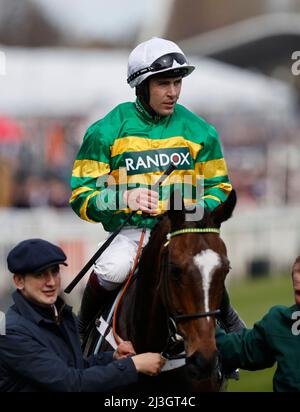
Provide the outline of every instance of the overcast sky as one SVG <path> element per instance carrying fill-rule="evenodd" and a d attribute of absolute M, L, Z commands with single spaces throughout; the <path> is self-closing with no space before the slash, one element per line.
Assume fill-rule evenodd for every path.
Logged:
<path fill-rule="evenodd" d="M 124 40 L 130 37 L 143 22 L 155 6 L 156 0 L 32 0 L 37 4 L 41 5 L 44 9 L 48 11 L 50 16 L 62 26 L 68 30 L 73 29 L 79 37 L 83 37 L 102 38 L 116 40 L 124 38 Z"/>

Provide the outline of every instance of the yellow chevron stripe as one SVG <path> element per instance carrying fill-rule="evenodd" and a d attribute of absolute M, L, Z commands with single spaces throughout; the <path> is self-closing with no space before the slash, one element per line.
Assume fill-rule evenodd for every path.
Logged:
<path fill-rule="evenodd" d="M 221 201 L 218 197 L 211 195 L 207 195 L 202 197 L 204 198 L 202 199 L 206 199 L 209 198 L 214 200 L 220 203 L 221 203 Z"/>
<path fill-rule="evenodd" d="M 195 159 L 202 147 L 201 145 L 188 140 L 181 136 L 170 137 L 165 139 L 155 139 L 143 138 L 135 136 L 126 136 L 115 140 L 113 145 L 111 148 L 111 156 L 115 156 L 120 155 L 125 152 L 135 152 L 151 150 L 156 149 L 173 148 L 180 147 L 188 147 L 190 152 L 193 159 Z"/>
<path fill-rule="evenodd" d="M 109 175 L 115 179 L 115 184 L 141 184 L 150 186 L 156 183 L 160 177 L 164 172 L 158 171 L 133 175 L 127 175 L 125 167 L 120 169 L 114 170 Z M 171 175 L 163 182 L 162 186 L 166 186 L 171 184 L 180 183 L 194 184 L 192 185 L 196 186 L 197 182 L 197 177 L 198 179 L 202 176 L 196 176 L 195 172 L 191 169 L 192 170 L 177 170 L 173 171 Z"/>
<path fill-rule="evenodd" d="M 95 191 L 86 198 L 80 209 L 80 217 L 85 220 L 92 223 L 100 223 L 90 219 L 87 215 L 87 209 L 89 200 L 93 197 L 99 194 L 100 193 L 99 191 Z"/>
<path fill-rule="evenodd" d="M 222 159 L 210 160 L 206 162 L 199 162 L 195 163 L 195 170 L 197 174 L 204 175 L 205 178 L 212 178 L 226 176 L 228 173 L 226 164 L 224 158 L 220 158 Z"/>
<path fill-rule="evenodd" d="M 157 213 L 154 215 L 159 215 L 165 213 L 168 209 L 169 199 L 165 199 L 167 200 L 161 200 L 158 202 L 158 206 Z M 196 201 L 197 200 L 188 199 L 184 199 L 184 201 L 185 205 L 189 205 L 195 203 Z M 125 214 L 131 213 L 132 210 L 128 208 L 126 209 L 124 209 L 116 211 L 116 213 L 127 213 Z M 141 214 L 143 212 L 139 211 L 138 210 L 137 214 Z"/>
<path fill-rule="evenodd" d="M 110 169 L 109 164 L 103 162 L 99 162 L 94 160 L 76 160 L 74 164 L 73 170 L 72 173 L 72 177 L 91 178 L 96 178 L 110 172 Z"/>
<path fill-rule="evenodd" d="M 94 190 L 91 188 L 83 186 L 73 190 L 72 193 L 72 194 L 70 198 L 69 203 L 72 203 L 79 195 L 88 191 Z"/>
<path fill-rule="evenodd" d="M 232 191 L 232 185 L 229 183 L 221 183 L 219 184 L 213 187 L 218 188 L 219 188 L 228 194 Z"/>

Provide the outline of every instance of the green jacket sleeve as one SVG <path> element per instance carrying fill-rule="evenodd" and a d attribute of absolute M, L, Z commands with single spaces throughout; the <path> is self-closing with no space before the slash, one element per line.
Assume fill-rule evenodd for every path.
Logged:
<path fill-rule="evenodd" d="M 77 215 L 83 219 L 94 223 L 98 222 L 105 223 L 109 221 L 113 213 L 117 209 L 118 193 L 113 187 L 107 188 L 107 180 L 110 169 L 110 147 L 104 132 L 98 122 L 90 127 L 85 134 L 83 142 L 77 156 L 73 167 L 71 181 L 72 195 L 70 199 L 70 204 Z"/>
<path fill-rule="evenodd" d="M 216 336 L 217 346 L 221 356 L 222 362 L 225 368 L 240 368 L 248 370 L 257 370 L 272 367 L 276 360 L 268 344 L 266 333 L 267 314 L 262 320 L 256 323 L 252 329 L 243 329 L 238 332 L 230 333 L 226 334 L 223 329 L 217 327 Z"/>
<path fill-rule="evenodd" d="M 227 166 L 223 154 L 221 145 L 217 131 L 212 125 L 208 125 L 207 138 L 196 160 L 196 167 L 197 173 L 203 175 L 204 179 L 204 191 L 203 198 L 205 207 L 212 211 L 218 206 L 225 201 L 232 189 L 232 186 L 228 176 Z"/>

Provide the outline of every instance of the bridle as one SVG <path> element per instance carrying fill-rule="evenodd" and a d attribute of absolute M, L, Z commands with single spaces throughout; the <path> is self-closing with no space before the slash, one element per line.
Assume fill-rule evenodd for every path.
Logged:
<path fill-rule="evenodd" d="M 169 251 L 168 246 L 171 239 L 176 236 L 183 235 L 189 233 L 200 233 L 198 234 L 207 233 L 220 233 L 220 229 L 207 227 L 209 228 L 187 228 L 179 230 L 172 232 L 167 235 L 167 241 L 164 245 L 163 257 L 162 274 L 164 297 L 165 303 L 168 309 L 168 339 L 167 344 L 162 354 L 165 357 L 170 360 L 175 359 L 179 359 L 186 358 L 185 354 L 176 355 L 172 355 L 168 352 L 170 347 L 180 343 L 177 332 L 177 325 L 179 322 L 183 322 L 205 317 L 210 317 L 218 315 L 220 313 L 220 309 L 209 311 L 200 312 L 189 314 L 178 314 L 174 311 L 171 310 L 172 305 L 171 304 L 170 293 L 168 285 L 169 263 Z"/>

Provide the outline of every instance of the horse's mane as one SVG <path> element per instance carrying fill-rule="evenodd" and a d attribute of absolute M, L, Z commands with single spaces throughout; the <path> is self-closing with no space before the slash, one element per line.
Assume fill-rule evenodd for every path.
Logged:
<path fill-rule="evenodd" d="M 153 239 L 156 235 L 156 231 L 158 231 L 162 225 L 162 227 L 166 224 L 166 220 L 168 219 L 167 213 L 165 213 L 160 216 L 159 217 L 157 222 L 153 228 L 151 230 L 149 240 L 146 246 L 146 247 L 150 244 L 152 243 Z M 145 251 L 145 248 L 144 249 Z"/>
<path fill-rule="evenodd" d="M 148 263 L 144 261 L 148 259 L 148 258 L 151 253 L 152 249 L 159 249 L 162 241 L 166 236 L 166 235 L 169 231 L 170 227 L 169 220 L 167 214 L 166 212 L 165 214 L 161 216 L 155 226 L 151 229 L 149 240 L 147 244 L 144 248 L 139 262 L 139 267 L 141 268 L 145 263 L 147 264 Z"/>

